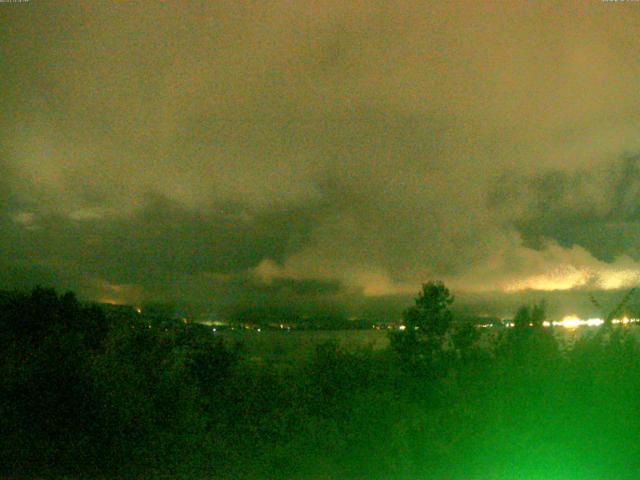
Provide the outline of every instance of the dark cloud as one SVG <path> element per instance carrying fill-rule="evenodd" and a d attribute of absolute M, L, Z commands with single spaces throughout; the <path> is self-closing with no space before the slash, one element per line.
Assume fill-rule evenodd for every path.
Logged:
<path fill-rule="evenodd" d="M 613 289 L 632 282 L 638 272 L 636 159 L 612 164 L 627 152 L 639 152 L 639 10 L 632 5 L 514 4 L 397 2 L 243 2 L 225 1 L 188 4 L 129 2 L 115 4 L 52 2 L 0 6 L 7 27 L 0 32 L 0 228 L 5 279 L 52 275 L 96 298 L 186 297 L 204 300 L 237 298 L 243 288 L 253 295 L 313 296 L 316 285 L 304 291 L 305 282 L 322 282 L 370 297 L 415 292 L 420 282 L 437 276 L 461 291 L 568 288 L 590 284 Z M 263 287 L 240 282 L 236 278 L 258 278 Z"/>
<path fill-rule="evenodd" d="M 489 197 L 492 208 L 501 210 L 509 217 L 508 221 L 522 236 L 524 245 L 537 250 L 543 250 L 548 241 L 554 241 L 567 249 L 577 245 L 592 253 L 595 258 L 607 262 L 613 262 L 618 256 L 627 255 L 636 260 L 640 260 L 640 162 L 640 156 L 628 156 L 622 159 L 587 170 L 581 169 L 571 172 L 552 170 L 530 177 L 514 175 L 502 177 Z"/>
<path fill-rule="evenodd" d="M 195 211 L 164 197 L 156 196 L 150 198 L 135 215 L 123 218 L 102 218 L 98 211 L 75 212 L 72 218 L 40 212 L 14 211 L 9 218 L 5 214 L 5 223 L 13 222 L 6 230 L 12 234 L 5 239 L 4 251 L 10 248 L 15 263 L 41 262 L 75 274 L 79 278 L 101 278 L 114 284 L 127 283 L 154 285 L 186 274 L 195 275 L 207 272 L 219 274 L 237 273 L 256 267 L 265 257 L 279 262 L 303 248 L 308 241 L 310 231 L 322 209 L 319 205 L 256 212 L 247 206 L 229 204 L 205 211 Z"/>

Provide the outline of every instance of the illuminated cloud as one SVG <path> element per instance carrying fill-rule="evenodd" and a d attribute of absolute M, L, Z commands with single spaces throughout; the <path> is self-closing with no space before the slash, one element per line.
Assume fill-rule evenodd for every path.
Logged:
<path fill-rule="evenodd" d="M 226 298 L 231 278 L 255 277 L 260 282 L 319 280 L 370 296 L 408 293 L 432 277 L 466 291 L 574 288 L 616 288 L 633 284 L 639 271 L 640 173 L 634 155 L 639 151 L 640 10 L 631 5 L 523 4 L 388 2 L 232 2 L 226 0 L 195 5 L 30 3 L 28 8 L 7 9 L 9 27 L 0 33 L 1 45 L 11 45 L 0 60 L 3 108 L 0 113 L 0 249 L 11 253 L 0 267 L 44 271 L 95 296 L 95 277 L 114 285 L 138 285 L 137 297 Z"/>

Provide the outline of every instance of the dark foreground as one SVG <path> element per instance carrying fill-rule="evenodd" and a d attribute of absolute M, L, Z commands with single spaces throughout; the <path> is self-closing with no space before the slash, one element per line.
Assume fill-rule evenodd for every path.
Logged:
<path fill-rule="evenodd" d="M 448 346 L 414 342 L 409 337 L 392 339 L 390 348 L 348 351 L 330 342 L 319 346 L 311 357 L 291 364 L 247 361 L 251 353 L 224 343 L 207 328 L 125 314 L 107 317 L 99 308 L 80 305 L 72 295 L 57 296 L 54 291 L 39 289 L 27 295 L 13 294 L 2 297 L 0 307 L 0 478 L 159 478 L 212 479 L 542 479 L 636 479 L 640 466 L 640 347 L 627 329 L 599 329 L 581 337 L 570 351 L 561 352 L 549 328 L 514 328 L 480 349 L 474 332 L 452 329 L 442 334 Z"/>

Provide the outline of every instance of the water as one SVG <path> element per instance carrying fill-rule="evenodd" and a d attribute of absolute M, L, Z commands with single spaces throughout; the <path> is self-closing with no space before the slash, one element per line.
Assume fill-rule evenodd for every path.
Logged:
<path fill-rule="evenodd" d="M 227 330 L 215 333 L 231 344 L 238 342 L 242 345 L 242 352 L 247 360 L 255 362 L 288 362 L 308 359 L 315 351 L 317 346 L 331 341 L 347 351 L 354 351 L 364 348 L 370 348 L 374 350 L 380 350 L 385 348 L 389 345 L 388 332 L 384 330 L 372 330 L 313 331 L 307 330 L 290 330 L 286 331 L 270 330 L 264 330 L 260 332 L 256 330 Z"/>
<path fill-rule="evenodd" d="M 382 350 L 389 346 L 389 330 L 348 330 L 326 331 L 300 330 L 261 330 L 228 330 L 218 331 L 214 334 L 221 337 L 230 345 L 240 343 L 242 347 L 242 353 L 246 360 L 255 363 L 288 363 L 306 360 L 312 356 L 318 345 L 329 342 L 335 343 L 346 351 L 354 351 L 362 349 Z M 594 335 L 600 327 L 588 327 L 584 326 L 573 329 L 561 328 L 554 328 L 554 333 L 559 344 L 560 350 L 570 350 L 578 339 L 586 335 Z M 483 329 L 480 345 L 486 348 L 491 348 L 498 336 L 506 331 L 503 329 Z M 640 329 L 631 327 L 630 331 L 640 342 Z"/>

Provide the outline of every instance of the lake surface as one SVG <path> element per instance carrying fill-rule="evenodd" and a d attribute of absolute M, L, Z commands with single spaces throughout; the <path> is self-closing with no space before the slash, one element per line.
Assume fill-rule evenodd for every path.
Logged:
<path fill-rule="evenodd" d="M 347 351 L 355 351 L 359 349 L 367 349 L 380 350 L 389 347 L 389 330 L 348 330 L 326 331 L 298 330 L 231 330 L 216 331 L 215 335 L 221 337 L 230 345 L 237 343 L 242 344 L 242 353 L 246 360 L 253 363 L 289 363 L 306 359 L 313 355 L 317 346 L 329 342 L 335 343 Z M 600 327 L 582 327 L 571 329 L 556 327 L 554 331 L 561 349 L 570 349 L 577 339 L 585 335 L 594 335 Z M 488 347 L 504 329 L 492 328 L 482 330 L 482 338 L 480 344 Z M 640 342 L 640 329 L 634 326 L 629 329 Z"/>
<path fill-rule="evenodd" d="M 272 330 L 264 330 L 260 332 L 256 330 L 226 330 L 214 333 L 230 344 L 238 343 L 242 344 L 242 352 L 247 360 L 255 362 L 287 362 L 306 359 L 313 354 L 317 346 L 332 341 L 349 352 L 364 348 L 370 348 L 376 350 L 384 349 L 389 345 L 388 330 L 370 330 L 349 330 L 327 331 L 295 330 L 284 331 Z"/>

